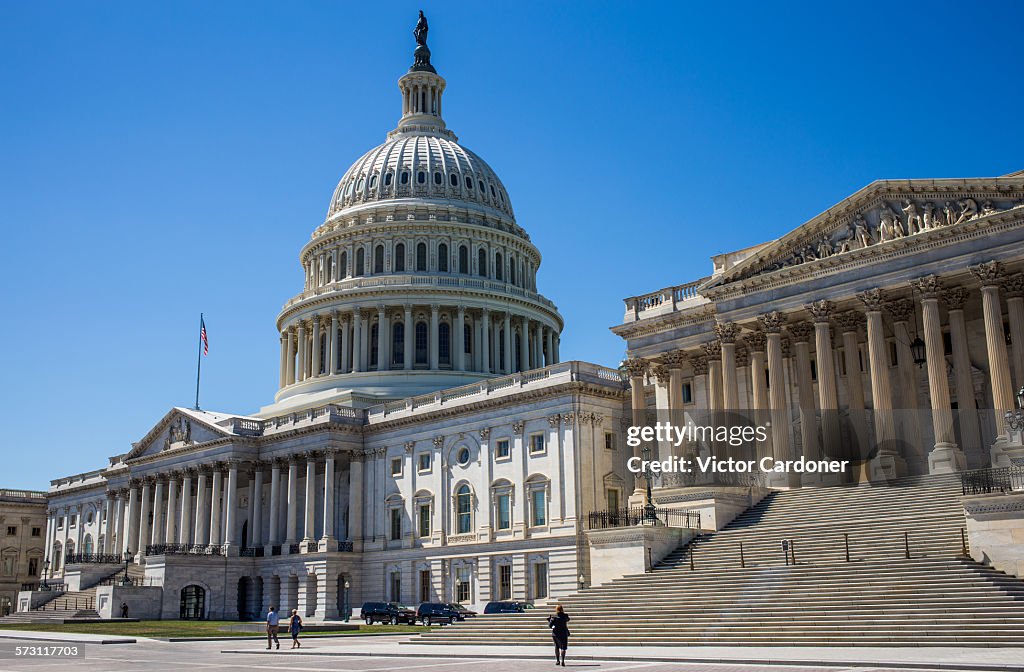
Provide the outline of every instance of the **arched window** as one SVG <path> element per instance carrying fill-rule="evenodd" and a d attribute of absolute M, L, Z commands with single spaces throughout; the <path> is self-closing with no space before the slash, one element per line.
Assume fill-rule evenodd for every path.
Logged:
<path fill-rule="evenodd" d="M 348 272 L 347 265 L 348 267 L 347 251 L 342 251 L 339 260 L 339 265 L 337 271 L 339 280 L 348 277 Z"/>
<path fill-rule="evenodd" d="M 416 253 L 416 271 L 427 271 L 427 247 L 425 243 L 422 242 L 417 244 Z"/>
<path fill-rule="evenodd" d="M 468 324 L 463 325 L 464 347 L 464 354 L 471 354 L 472 350 L 472 327 Z"/>
<path fill-rule="evenodd" d="M 443 322 L 438 326 L 439 336 L 439 363 L 445 365 L 451 365 L 450 333 L 450 327 L 447 322 Z"/>
<path fill-rule="evenodd" d="M 369 187 L 372 189 L 376 188 L 378 180 L 378 176 L 375 174 L 370 177 Z"/>
<path fill-rule="evenodd" d="M 395 272 L 405 272 L 405 245 L 402 243 L 398 243 L 395 248 L 393 264 Z"/>
<path fill-rule="evenodd" d="M 422 171 L 418 171 L 417 176 L 417 183 L 422 185 L 426 183 L 426 172 L 421 170 Z"/>
<path fill-rule="evenodd" d="M 458 272 L 462 274 L 469 274 L 468 248 L 464 245 L 459 245 Z"/>
<path fill-rule="evenodd" d="M 319 350 L 320 354 L 319 357 L 320 367 L 319 374 L 328 373 L 329 361 L 329 354 L 327 342 L 328 334 L 329 329 L 320 335 Z"/>
<path fill-rule="evenodd" d="M 466 534 L 471 532 L 472 528 L 472 494 L 468 484 L 463 484 L 456 490 L 456 529 L 458 534 Z"/>
<path fill-rule="evenodd" d="M 514 258 L 510 258 L 509 269 L 509 281 L 511 285 L 516 285 L 516 276 L 517 278 L 516 269 L 516 262 Z"/>
<path fill-rule="evenodd" d="M 335 269 L 334 268 L 333 256 L 328 255 L 326 262 L 326 269 L 327 282 L 334 282 L 335 279 L 334 274 Z"/>
<path fill-rule="evenodd" d="M 357 184 L 356 189 L 358 191 L 362 191 L 364 187 L 365 183 L 365 179 L 364 177 L 360 177 Z"/>
<path fill-rule="evenodd" d="M 389 187 L 392 183 L 393 179 L 393 175 L 389 172 L 384 175 L 384 185 Z"/>
<path fill-rule="evenodd" d="M 370 342 L 369 347 L 370 351 L 369 356 L 371 367 L 376 367 L 378 363 L 379 327 L 379 323 L 375 323 L 371 326 L 370 335 Z"/>
<path fill-rule="evenodd" d="M 443 177 L 441 172 L 435 172 L 434 175 L 434 184 L 437 185 L 441 185 L 443 182 Z"/>
<path fill-rule="evenodd" d="M 501 253 L 496 253 L 495 258 L 495 275 L 497 280 L 503 280 L 503 259 Z"/>
<path fill-rule="evenodd" d="M 93 544 L 93 538 L 91 534 L 86 534 L 83 541 L 82 552 L 87 555 L 92 554 L 94 549 Z"/>
<path fill-rule="evenodd" d="M 392 328 L 392 364 L 399 366 L 404 366 L 404 324 L 400 322 L 396 322 Z"/>
<path fill-rule="evenodd" d="M 409 182 L 409 171 L 402 171 L 400 178 L 400 185 L 407 185 Z"/>
<path fill-rule="evenodd" d="M 478 252 L 478 273 L 480 276 L 487 277 L 488 273 L 488 262 L 487 253 L 485 249 L 481 248 Z"/>
<path fill-rule="evenodd" d="M 384 272 L 384 249 L 383 245 L 377 245 L 374 250 L 374 260 L 373 273 L 378 274 Z"/>
<path fill-rule="evenodd" d="M 354 275 L 358 277 L 365 274 L 365 249 L 361 247 L 356 250 L 355 259 L 355 271 Z"/>
<path fill-rule="evenodd" d="M 428 364 L 428 328 L 425 322 L 420 321 L 415 324 L 415 364 Z"/>
<path fill-rule="evenodd" d="M 457 174 L 453 173 L 450 176 L 450 182 L 451 186 L 456 187 L 457 187 L 459 183 L 459 179 Z"/>
<path fill-rule="evenodd" d="M 514 339 L 515 344 L 514 347 L 514 353 L 515 371 L 523 371 L 521 356 L 521 343 L 522 341 L 520 333 L 516 332 Z"/>
<path fill-rule="evenodd" d="M 471 190 L 474 188 L 473 182 L 473 178 L 471 177 L 466 177 L 465 182 L 466 187 Z"/>
<path fill-rule="evenodd" d="M 509 371 L 506 367 L 506 362 L 505 347 L 498 347 L 499 353 L 499 365 L 500 369 L 504 371 Z M 505 330 L 501 329 L 499 332 L 499 338 L 498 343 L 503 344 L 505 341 Z"/>
<path fill-rule="evenodd" d="M 438 247 L 438 272 L 448 272 L 448 245 L 442 242 Z"/>
<path fill-rule="evenodd" d="M 52 571 L 59 571 L 63 563 L 64 556 L 62 552 L 62 546 L 59 541 L 55 541 L 54 540 L 52 554 L 53 552 Z"/>
<path fill-rule="evenodd" d="M 180 592 L 180 601 L 179 618 L 182 620 L 203 620 L 205 617 L 205 590 L 200 586 L 192 584 L 182 588 Z"/>

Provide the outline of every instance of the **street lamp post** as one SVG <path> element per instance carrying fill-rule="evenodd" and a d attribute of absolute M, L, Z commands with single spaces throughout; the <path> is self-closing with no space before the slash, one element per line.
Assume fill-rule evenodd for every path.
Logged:
<path fill-rule="evenodd" d="M 347 578 L 344 582 L 344 595 L 343 614 L 345 623 L 349 622 L 351 615 L 351 611 L 349 603 L 349 592 L 351 585 L 350 581 Z"/>
<path fill-rule="evenodd" d="M 647 467 L 644 471 L 644 475 L 646 487 L 645 496 L 645 504 L 643 510 L 643 524 L 657 524 L 657 515 L 652 496 L 652 475 L 650 469 Z M 646 464 L 650 464 L 651 449 L 648 443 L 645 443 L 642 449 L 643 458 Z"/>
<path fill-rule="evenodd" d="M 42 582 L 42 590 L 48 590 L 49 588 L 47 580 L 50 566 L 50 562 L 49 558 L 45 558 L 43 563 Z"/>
<path fill-rule="evenodd" d="M 125 565 L 124 575 L 122 579 L 122 585 L 129 585 L 131 582 L 128 571 L 129 562 L 132 556 L 131 552 L 126 550 L 123 555 L 124 559 Z"/>

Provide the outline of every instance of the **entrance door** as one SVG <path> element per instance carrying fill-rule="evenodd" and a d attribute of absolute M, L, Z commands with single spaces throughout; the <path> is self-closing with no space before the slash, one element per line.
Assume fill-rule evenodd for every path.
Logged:
<path fill-rule="evenodd" d="M 200 586 L 192 584 L 185 587 L 181 590 L 180 599 L 180 619 L 185 620 L 201 620 L 205 619 L 205 590 Z"/>

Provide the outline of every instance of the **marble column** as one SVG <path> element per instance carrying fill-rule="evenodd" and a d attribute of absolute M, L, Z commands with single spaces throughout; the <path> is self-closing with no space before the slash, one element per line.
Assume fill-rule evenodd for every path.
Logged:
<path fill-rule="evenodd" d="M 140 488 L 137 481 L 133 481 L 129 491 L 129 495 L 128 504 L 125 516 L 127 532 L 124 536 L 123 543 L 122 552 L 135 554 L 138 550 L 138 544 L 140 537 L 140 519 L 139 515 L 140 497 Z"/>
<path fill-rule="evenodd" d="M 1005 280 L 1003 269 L 998 262 L 994 261 L 971 267 L 971 271 L 981 283 L 983 311 L 990 381 L 993 398 L 994 412 L 994 433 L 997 438 L 991 452 L 993 466 L 1010 466 L 1004 451 L 1004 447 L 1009 440 L 1004 418 L 1005 413 L 1015 408 L 1014 392 L 1011 382 L 999 294 L 999 290 Z"/>
<path fill-rule="evenodd" d="M 955 443 L 947 370 L 939 311 L 939 300 L 942 290 L 942 284 L 936 276 L 930 275 L 911 282 L 922 296 L 923 325 L 930 400 L 935 446 L 928 456 L 929 473 L 947 473 L 965 470 L 967 460 Z"/>
<path fill-rule="evenodd" d="M 842 455 L 840 428 L 838 413 L 839 408 L 834 354 L 833 350 L 830 318 L 834 312 L 834 304 L 827 300 L 818 300 L 806 307 L 813 317 L 815 340 L 815 352 L 817 367 L 819 406 L 821 410 L 822 424 L 823 456 L 833 458 Z"/>
<path fill-rule="evenodd" d="M 219 546 L 223 544 L 223 503 L 222 499 L 223 493 L 223 467 L 220 463 L 214 466 L 212 476 L 210 518 L 210 545 L 215 546 Z"/>
<path fill-rule="evenodd" d="M 208 467 L 199 467 L 197 481 L 196 510 L 195 523 L 194 544 L 200 546 L 207 546 L 209 543 L 209 527 L 210 517 L 207 482 L 208 480 Z"/>
<path fill-rule="evenodd" d="M 287 492 L 286 515 L 286 533 L 285 544 L 290 545 L 295 544 L 297 540 L 298 498 L 298 463 L 296 457 L 292 456 L 288 458 L 288 477 Z"/>
<path fill-rule="evenodd" d="M 906 465 L 899 453 L 896 439 L 890 382 L 888 374 L 888 350 L 885 338 L 882 313 L 886 300 L 880 289 L 872 289 L 858 295 L 858 299 L 863 303 L 866 309 L 867 337 L 876 444 L 878 448 L 877 455 L 872 461 L 871 468 L 872 480 L 884 478 L 888 479 L 906 475 Z"/>
<path fill-rule="evenodd" d="M 647 408 L 645 390 L 645 378 L 649 365 L 645 360 L 632 358 L 625 361 L 624 365 L 629 373 L 630 382 L 632 417 L 632 424 L 636 427 L 644 427 L 647 423 Z M 634 494 L 641 493 L 643 488 L 641 484 L 643 479 L 634 477 L 635 487 Z M 638 445 L 633 448 L 633 457 L 642 458 L 642 446 Z"/>
<path fill-rule="evenodd" d="M 256 498 L 254 497 L 255 487 L 255 464 L 252 469 L 247 476 L 247 488 L 248 492 L 246 518 L 245 518 L 248 528 L 248 534 L 245 536 L 239 534 L 239 540 L 241 548 L 255 548 L 253 536 L 254 520 L 256 512 Z"/>
<path fill-rule="evenodd" d="M 797 388 L 797 394 L 800 417 L 800 428 L 803 456 L 809 460 L 817 460 L 822 457 L 818 438 L 817 413 L 811 367 L 810 350 L 810 342 L 814 329 L 812 323 L 802 321 L 790 323 L 786 328 L 792 338 Z M 803 483 L 821 481 L 820 474 L 804 474 L 802 478 Z"/>
<path fill-rule="evenodd" d="M 769 406 L 767 380 L 765 375 L 766 365 L 766 334 L 760 328 L 747 334 L 744 338 L 749 354 L 749 373 L 751 380 L 751 405 L 754 410 L 766 410 Z"/>
<path fill-rule="evenodd" d="M 153 499 L 152 522 L 150 533 L 150 543 L 156 545 L 164 543 L 165 524 L 163 520 L 164 506 L 164 496 L 165 482 L 162 476 L 156 479 Z"/>
<path fill-rule="evenodd" d="M 389 321 L 385 305 L 377 305 L 378 318 L 377 371 L 386 371 L 390 369 L 390 363 L 388 355 L 388 343 L 390 335 Z"/>
<path fill-rule="evenodd" d="M 403 345 L 403 365 L 405 370 L 412 370 L 414 362 L 414 344 L 415 326 L 413 322 L 412 304 L 404 304 L 404 325 L 403 334 L 404 338 Z"/>
<path fill-rule="evenodd" d="M 512 332 L 511 315 L 507 310 L 504 315 L 503 326 L 504 333 L 503 346 L 504 359 L 505 365 L 503 368 L 503 373 L 508 374 L 514 373 L 512 343 Z"/>
<path fill-rule="evenodd" d="M 178 544 L 187 545 L 191 543 L 190 537 L 190 533 L 192 526 L 192 504 L 191 499 L 192 481 L 194 469 L 189 468 L 184 471 L 181 489 L 181 506 Z"/>
<path fill-rule="evenodd" d="M 536 323 L 534 330 L 534 350 L 535 368 L 542 368 L 544 364 L 542 349 L 542 336 L 541 338 L 542 324 Z"/>
<path fill-rule="evenodd" d="M 519 365 L 521 371 L 526 371 L 530 369 L 529 360 L 529 342 L 528 338 L 529 330 L 529 319 L 525 316 L 520 317 L 520 332 L 519 355 Z"/>
<path fill-rule="evenodd" d="M 429 366 L 430 370 L 435 371 L 439 369 L 439 311 L 440 307 L 437 303 L 430 306 L 430 314 L 429 353 Z"/>
<path fill-rule="evenodd" d="M 339 366 L 338 355 L 339 350 L 338 337 L 339 327 L 338 314 L 332 310 L 330 315 L 331 321 L 329 340 L 329 375 L 337 374 Z"/>
<path fill-rule="evenodd" d="M 708 393 L 709 411 L 721 411 L 724 407 L 724 397 L 721 361 L 721 345 L 717 340 L 701 345 L 707 358 L 708 370 Z"/>
<path fill-rule="evenodd" d="M 852 447 L 850 458 L 866 458 L 871 449 L 865 406 L 864 388 L 858 332 L 859 328 L 864 322 L 863 314 L 854 311 L 837 314 L 834 319 L 839 328 L 843 345 L 843 360 L 846 376 L 847 407 L 849 414 L 849 430 Z"/>
<path fill-rule="evenodd" d="M 355 307 L 352 314 L 353 334 L 353 339 L 352 355 L 353 359 L 352 368 L 353 372 L 362 372 L 365 370 L 362 349 L 362 312 L 360 308 Z"/>
<path fill-rule="evenodd" d="M 286 360 L 286 384 L 294 384 L 296 381 L 296 372 L 295 361 L 296 357 L 295 350 L 295 333 L 293 328 L 289 327 L 286 331 L 286 340 L 287 338 L 286 349 L 287 353 Z"/>
<path fill-rule="evenodd" d="M 897 358 L 897 370 L 900 394 L 900 402 L 899 409 L 893 417 L 897 420 L 898 431 L 909 451 L 915 462 L 921 463 L 925 460 L 924 441 L 922 437 L 920 407 L 918 396 L 918 379 L 911 344 L 917 333 L 912 336 L 908 324 L 916 319 L 916 307 L 913 301 L 907 298 L 901 298 L 887 302 L 886 309 L 893 320 L 893 332 Z"/>
<path fill-rule="evenodd" d="M 1015 378 L 1011 381 L 1013 390 L 1017 392 L 1024 384 L 1024 274 L 1018 273 L 1006 278 L 1004 286 L 1006 297 L 1011 343 L 1011 353 Z"/>
<path fill-rule="evenodd" d="M 145 546 L 151 543 L 150 538 L 150 534 L 151 494 L 152 477 L 144 477 L 142 483 L 140 495 L 139 518 L 139 528 L 136 538 L 138 543 L 135 549 L 137 558 L 142 558 L 145 554 Z"/>
<path fill-rule="evenodd" d="M 546 356 L 545 365 L 549 366 L 557 362 L 554 357 L 554 334 L 553 329 L 547 328 L 545 331 L 546 347 Z"/>
<path fill-rule="evenodd" d="M 315 378 L 320 375 L 321 367 L 320 328 L 320 317 L 318 314 L 313 316 L 312 321 L 312 346 L 311 377 Z"/>
<path fill-rule="evenodd" d="M 318 551 L 336 551 L 338 547 L 335 532 L 335 473 L 336 451 L 328 448 L 324 456 L 325 471 L 323 491 L 323 528 L 318 547 Z"/>
<path fill-rule="evenodd" d="M 224 545 L 228 547 L 228 552 L 231 553 L 231 549 L 238 546 L 237 529 L 237 523 L 236 519 L 238 506 L 237 494 L 238 488 L 239 460 L 233 459 L 228 461 L 227 482 L 225 500 L 224 529 Z"/>
<path fill-rule="evenodd" d="M 123 554 L 125 543 L 125 536 L 127 532 L 125 525 L 125 492 L 122 488 L 115 492 L 115 543 L 111 545 L 109 553 L 114 554 Z M 52 548 L 52 541 L 51 534 L 53 530 L 48 530 L 48 548 Z"/>
<path fill-rule="evenodd" d="M 758 316 L 761 328 L 765 332 L 769 383 L 768 388 L 769 406 L 772 425 L 771 429 L 772 451 L 775 460 L 787 460 L 792 458 L 789 442 L 788 404 L 782 348 L 782 328 L 786 318 L 779 312 L 774 311 Z"/>
<path fill-rule="evenodd" d="M 943 299 L 947 306 L 957 403 L 957 415 L 959 419 L 961 446 L 963 452 L 982 450 L 980 422 L 973 381 L 972 366 L 969 353 L 967 335 L 963 308 L 969 297 L 969 291 L 963 287 L 953 287 L 943 291 Z M 987 448 L 985 452 L 987 462 Z"/>
<path fill-rule="evenodd" d="M 654 365 L 651 370 L 655 380 L 655 406 L 658 423 L 672 423 L 670 395 L 671 372 L 667 365 L 660 363 Z M 658 442 L 656 453 L 652 453 L 652 459 L 664 460 L 672 455 L 672 441 L 668 439 Z M 660 482 L 661 476 L 656 474 L 655 478 Z"/>
<path fill-rule="evenodd" d="M 739 332 L 739 327 L 731 323 L 717 323 L 714 327 L 719 339 L 720 359 L 722 378 L 723 402 L 722 408 L 730 412 L 735 412 L 740 409 L 738 388 L 736 358 L 736 337 Z"/>
<path fill-rule="evenodd" d="M 453 327 L 453 336 L 455 340 L 455 350 L 454 357 L 455 369 L 458 371 L 466 371 L 465 352 L 465 307 L 460 304 L 457 308 L 457 313 L 455 323 Z"/>
<path fill-rule="evenodd" d="M 342 373 L 347 373 L 353 370 L 351 340 L 351 320 L 348 316 L 342 315 L 340 324 L 341 328 L 341 335 L 340 340 L 341 348 L 341 352 L 340 356 L 341 360 L 340 369 Z"/>
<path fill-rule="evenodd" d="M 680 350 L 667 352 L 662 359 L 669 370 L 669 391 L 668 400 L 673 424 L 680 427 L 685 425 L 685 401 L 683 395 L 683 367 L 688 359 L 684 352 Z"/>
<path fill-rule="evenodd" d="M 250 521 L 250 539 L 249 546 L 255 548 L 263 545 L 262 525 L 263 517 L 263 503 L 262 494 L 263 490 L 264 464 L 260 462 L 254 463 L 253 486 L 250 493 L 250 499 L 254 502 L 253 507 L 253 515 Z"/>
<path fill-rule="evenodd" d="M 306 361 L 307 347 L 305 323 L 300 321 L 297 326 L 298 372 L 298 382 L 304 381 L 306 377 Z"/>
<path fill-rule="evenodd" d="M 275 458 L 271 464 L 270 502 L 269 517 L 269 533 L 268 535 L 269 545 L 274 546 L 280 545 L 281 541 L 280 534 L 280 489 L 281 461 Z"/>
<path fill-rule="evenodd" d="M 490 347 L 490 311 L 486 308 L 482 308 L 482 336 L 480 340 L 481 350 L 481 371 L 484 373 L 491 373 L 489 345 Z"/>
<path fill-rule="evenodd" d="M 361 550 L 363 531 L 363 484 L 364 480 L 363 471 L 363 465 L 364 456 L 362 452 L 357 451 L 350 453 L 349 478 L 349 491 L 348 524 L 347 537 L 353 544 L 356 551 Z"/>
<path fill-rule="evenodd" d="M 178 491 L 179 487 L 178 478 L 178 472 L 171 472 L 168 477 L 167 508 L 166 522 L 164 539 L 166 544 L 177 544 L 178 505 Z"/>
<path fill-rule="evenodd" d="M 316 481 L 316 466 L 317 454 L 312 452 L 306 455 L 305 492 L 304 503 L 304 530 L 303 539 L 304 547 L 315 541 L 315 513 Z"/>
<path fill-rule="evenodd" d="M 105 498 L 105 510 L 104 517 L 106 524 L 102 546 L 97 552 L 108 555 L 112 553 L 113 546 L 116 527 L 115 518 L 115 493 L 111 491 L 107 491 Z"/>

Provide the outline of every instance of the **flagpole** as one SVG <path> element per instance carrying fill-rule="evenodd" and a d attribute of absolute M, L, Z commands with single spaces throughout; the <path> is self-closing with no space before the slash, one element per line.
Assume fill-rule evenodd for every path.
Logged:
<path fill-rule="evenodd" d="M 197 372 L 195 405 L 195 410 L 200 410 L 199 401 L 200 379 L 203 343 L 202 342 L 203 314 L 201 312 L 200 331 L 198 341 Z"/>

